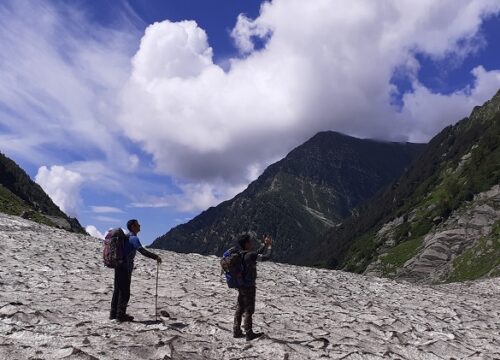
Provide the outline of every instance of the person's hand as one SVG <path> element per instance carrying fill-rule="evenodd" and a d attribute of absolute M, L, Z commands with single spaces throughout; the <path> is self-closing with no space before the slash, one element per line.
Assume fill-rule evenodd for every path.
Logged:
<path fill-rule="evenodd" d="M 161 265 L 162 261 L 161 257 L 157 256 L 156 260 L 159 265 L 160 263 Z"/>

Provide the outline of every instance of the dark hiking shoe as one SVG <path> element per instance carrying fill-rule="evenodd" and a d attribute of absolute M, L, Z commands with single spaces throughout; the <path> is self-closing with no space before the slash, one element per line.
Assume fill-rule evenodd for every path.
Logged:
<path fill-rule="evenodd" d="M 121 323 L 122 322 L 129 322 L 133 321 L 134 317 L 126 314 L 127 315 L 119 316 L 117 317 L 117 321 Z"/>
<path fill-rule="evenodd" d="M 250 331 L 246 333 L 246 341 L 251 341 L 255 339 L 259 338 L 265 334 L 261 333 L 256 333 L 252 331 Z"/>
<path fill-rule="evenodd" d="M 234 332 L 233 333 L 233 338 L 241 338 L 245 337 L 245 336 L 242 331 L 236 331 Z"/>
<path fill-rule="evenodd" d="M 117 315 L 115 314 L 110 314 L 109 319 L 111 320 L 115 320 L 117 317 Z"/>

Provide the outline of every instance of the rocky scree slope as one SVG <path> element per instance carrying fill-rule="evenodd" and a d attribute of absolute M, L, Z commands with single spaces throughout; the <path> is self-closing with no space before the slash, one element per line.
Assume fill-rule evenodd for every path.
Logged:
<path fill-rule="evenodd" d="M 320 248 L 328 266 L 347 270 L 407 279 L 412 281 L 433 282 L 456 281 L 500 275 L 500 92 L 481 107 L 476 107 L 469 117 L 445 129 L 433 138 L 421 154 L 397 182 L 390 188 L 373 199 L 359 211 L 359 215 L 350 219 L 329 234 Z"/>
<path fill-rule="evenodd" d="M 380 276 L 384 275 L 414 281 L 436 282 L 453 281 L 459 281 L 484 277 L 500 276 L 500 186 L 496 185 L 490 190 L 476 195 L 473 200 L 465 203 L 449 215 L 447 219 L 443 221 L 438 217 L 433 219 L 437 223 L 426 235 L 405 241 L 395 246 L 394 236 L 398 230 L 398 226 L 404 225 L 404 217 L 400 217 L 385 225 L 377 234 L 377 241 L 384 242 L 379 250 L 380 254 L 375 262 L 371 263 L 364 273 Z M 412 222 L 417 213 L 414 212 L 408 222 Z"/>
<path fill-rule="evenodd" d="M 82 233 L 86 233 L 76 218 L 70 218 L 55 205 L 48 195 L 44 192 L 42 188 L 31 179 L 22 168 L 21 168 L 12 160 L 0 152 L 0 212 L 19 216 L 52 226 L 63 228 L 70 231 Z"/>
<path fill-rule="evenodd" d="M 308 256 L 316 240 L 326 231 L 334 227 L 350 214 L 352 210 L 398 177 L 424 146 L 419 144 L 378 142 L 378 141 L 358 139 L 335 132 L 323 132 L 316 135 L 305 143 L 292 151 L 282 160 L 268 167 L 260 177 L 249 185 L 247 189 L 234 198 L 206 211 L 187 223 L 176 227 L 154 241 L 152 247 L 187 253 L 191 252 L 220 255 L 223 251 L 234 244 L 234 236 L 245 231 L 253 231 L 259 234 L 271 234 L 275 240 L 273 245 L 276 261 L 308 265 L 311 261 Z"/>
<path fill-rule="evenodd" d="M 121 324 L 107 319 L 112 289 L 113 271 L 103 267 L 101 260 L 101 240 L 52 228 L 16 217 L 0 214 L 0 359 L 66 359 L 70 360 L 111 359 L 239 359 L 243 358 L 297 360 L 326 358 L 354 360 L 365 359 L 500 359 L 500 310 L 497 303 L 500 293 L 500 279 L 432 286 L 424 286 L 336 271 L 272 263 L 259 263 L 259 274 L 255 328 L 267 334 L 264 338 L 250 342 L 232 338 L 232 319 L 237 292 L 227 288 L 220 276 L 218 257 L 193 254 L 188 255 L 158 250 L 164 261 L 159 270 L 158 306 L 161 317 L 154 323 L 155 263 L 138 255 L 132 283 L 132 295 L 129 312 L 137 317 L 135 322 Z"/>

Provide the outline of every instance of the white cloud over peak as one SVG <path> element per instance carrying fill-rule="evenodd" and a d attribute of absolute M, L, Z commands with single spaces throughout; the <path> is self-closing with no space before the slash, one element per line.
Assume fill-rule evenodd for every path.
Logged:
<path fill-rule="evenodd" d="M 431 137 L 436 134 L 436 129 L 441 129 L 462 118 L 470 114 L 473 107 L 489 99 L 500 87 L 500 70 L 487 71 L 481 66 L 474 68 L 471 72 L 475 79 L 473 86 L 460 90 L 448 95 L 435 94 L 418 82 L 413 83 L 414 91 L 403 96 L 404 105 L 402 116 L 409 118 L 419 119 L 419 126 L 412 129 L 412 140 L 422 142 L 426 141 Z"/>
<path fill-rule="evenodd" d="M 177 211 L 184 212 L 197 212 L 205 210 L 210 207 L 218 204 L 223 199 L 227 199 L 231 198 L 240 192 L 244 190 L 245 186 L 231 186 L 223 182 L 215 183 L 200 182 L 202 183 L 187 183 L 178 185 L 181 191 L 180 193 L 161 196 L 154 196 L 144 199 L 140 202 L 135 202 L 130 204 L 131 207 L 142 208 L 155 208 L 174 207 Z"/>
<path fill-rule="evenodd" d="M 87 233 L 94 237 L 101 239 L 105 239 L 104 238 L 105 235 L 98 230 L 94 225 L 89 225 L 84 229 L 88 232 Z"/>
<path fill-rule="evenodd" d="M 76 217 L 80 208 L 82 201 L 80 194 L 80 188 L 84 180 L 80 174 L 66 169 L 62 166 L 53 166 L 49 168 L 43 166 L 40 167 L 36 176 L 35 180 L 50 197 L 59 208 L 69 216 Z"/>
<path fill-rule="evenodd" d="M 124 92 L 120 121 L 128 137 L 141 144 L 146 151 L 152 154 L 159 171 L 193 183 L 184 192 L 193 203 L 214 202 L 221 199 L 215 190 L 207 191 L 204 184 L 240 187 L 255 177 L 253 169 L 257 165 L 260 169 L 319 131 L 331 129 L 357 136 L 393 140 L 427 141 L 443 127 L 467 115 L 473 106 L 485 102 L 500 86 L 496 71 L 474 70 L 475 85 L 450 95 L 435 94 L 417 81 L 419 66 L 416 54 L 421 53 L 434 59 L 463 58 L 485 44 L 479 31 L 483 19 L 500 11 L 500 3 L 493 0 L 387 1 L 276 0 L 262 5 L 260 15 L 254 20 L 240 15 L 231 35 L 244 57 L 231 59 L 230 69 L 225 71 L 213 62 L 209 40 L 203 30 L 192 21 L 174 23 L 167 20 L 149 26 L 134 57 L 132 72 Z M 402 109 L 396 108 L 390 103 L 397 89 L 391 82 L 396 71 L 402 71 L 415 82 L 413 92 L 404 95 Z M 253 40 L 258 37 L 266 43 L 264 47 L 256 49 Z"/>
<path fill-rule="evenodd" d="M 196 183 L 198 184 L 189 184 L 181 185 L 182 195 L 177 197 L 176 205 L 178 210 L 182 212 L 191 212 L 204 210 L 219 203 L 221 199 L 227 199 L 231 198 L 238 193 L 244 190 L 244 186 L 230 186 L 226 184 Z"/>

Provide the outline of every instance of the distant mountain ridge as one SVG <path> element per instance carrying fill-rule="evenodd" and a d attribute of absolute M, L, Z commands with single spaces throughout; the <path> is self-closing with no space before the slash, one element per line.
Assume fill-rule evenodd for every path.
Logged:
<path fill-rule="evenodd" d="M 42 188 L 31 179 L 22 168 L 4 154 L 0 153 L 0 212 L 19 216 L 52 226 L 80 233 L 86 233 L 76 218 L 70 218 L 55 205 L 48 195 L 44 192 Z"/>
<path fill-rule="evenodd" d="M 323 233 L 336 226 L 358 206 L 399 176 L 424 146 L 420 144 L 393 143 L 359 139 L 335 132 L 321 132 L 289 153 L 283 160 L 269 166 L 260 177 L 249 185 L 247 189 L 233 198 L 205 211 L 187 223 L 176 227 L 154 241 L 151 247 L 188 253 L 193 252 L 204 254 L 221 254 L 223 250 L 234 243 L 234 237 L 244 231 L 255 231 L 258 235 L 269 234 L 275 238 L 274 247 L 274 260 L 293 263 L 302 263 Z"/>

